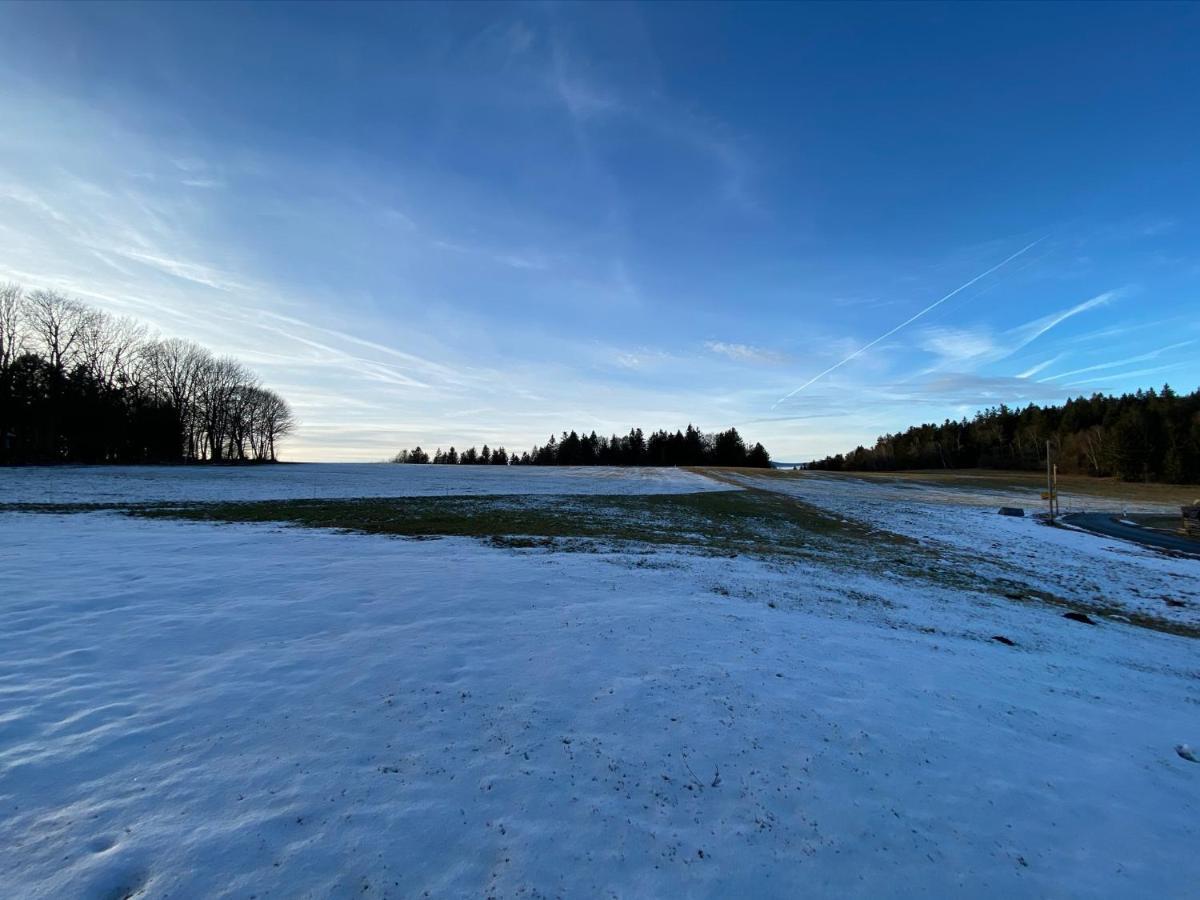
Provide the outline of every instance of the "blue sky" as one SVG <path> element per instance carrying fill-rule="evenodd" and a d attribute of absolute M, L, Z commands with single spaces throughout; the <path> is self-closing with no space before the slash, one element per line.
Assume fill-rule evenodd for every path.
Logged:
<path fill-rule="evenodd" d="M 786 461 L 848 449 L 883 432 L 991 406 L 1158 385 L 1200 386 L 1200 125 L 1200 5 L 684 5 L 8 4 L 0 6 L 0 278 L 60 290 L 243 359 L 293 402 L 303 425 L 288 449 L 294 459 L 382 459 L 401 446 L 498 443 L 522 447 L 564 428 L 738 427 Z"/>

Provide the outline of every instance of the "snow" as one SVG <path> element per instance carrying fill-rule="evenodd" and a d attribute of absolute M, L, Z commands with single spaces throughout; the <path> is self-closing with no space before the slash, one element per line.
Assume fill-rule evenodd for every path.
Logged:
<path fill-rule="evenodd" d="M 521 494 L 526 495 L 638 495 L 725 490 L 729 486 L 678 468 L 442 466 L 422 465 L 301 463 L 265 466 L 234 466 L 228 467 L 96 466 L 33 467 L 0 469 L 0 504 L 116 503 L 262 500 L 327 498 Z"/>
<path fill-rule="evenodd" d="M 944 503 L 995 508 L 1002 506 L 1022 507 L 1030 514 L 1046 510 L 1046 501 L 1040 498 L 1042 489 L 1017 486 L 981 486 L 971 474 L 940 473 L 937 481 L 908 480 L 900 478 L 866 478 L 844 473 L 833 475 L 814 470 L 797 470 L 774 478 L 763 485 L 794 485 L 808 481 L 811 489 L 820 490 L 822 497 L 852 499 L 861 496 L 897 504 L 929 504 Z M 1102 495 L 1072 491 L 1064 487 L 1059 490 L 1059 505 L 1062 513 L 1079 512 L 1135 512 L 1179 514 L 1179 505 L 1151 500 L 1106 497 Z"/>
<path fill-rule="evenodd" d="M 851 519 L 871 523 L 892 532 L 914 538 L 945 561 L 957 562 L 960 570 L 1007 581 L 1030 590 L 1046 591 L 1078 605 L 1146 614 L 1170 622 L 1200 627 L 1200 562 L 1167 554 L 1126 541 L 1103 537 L 1066 527 L 1052 528 L 1033 517 L 1019 518 L 998 515 L 996 506 L 978 507 L 973 493 L 961 504 L 952 489 L 913 493 L 907 501 L 898 501 L 890 484 L 805 473 L 788 477 L 736 477 L 740 483 L 784 493 Z"/>
<path fill-rule="evenodd" d="M 54 515 L 0 513 L 0 867 L 7 895 L 21 898 L 539 896 L 847 897 L 1188 896 L 1200 878 L 1200 769 L 1173 748 L 1200 742 L 1195 642 L 1110 621 L 1093 628 L 1061 619 L 1061 609 L 957 591 L 869 569 L 673 553 L 512 551 L 462 539 L 414 541 L 300 529 L 137 520 L 113 513 Z M 1139 553 L 1115 552 L 1101 539 L 995 518 L 961 518 L 947 508 L 940 528 L 990 525 L 989 540 L 1055 538 L 1057 556 L 1085 552 L 1117 569 L 1155 570 Z M 921 515 L 898 518 L 900 527 L 926 534 Z M 1200 569 L 1193 561 L 1177 572 L 1193 589 Z M 959 534 L 947 551 L 969 546 L 971 534 Z"/>

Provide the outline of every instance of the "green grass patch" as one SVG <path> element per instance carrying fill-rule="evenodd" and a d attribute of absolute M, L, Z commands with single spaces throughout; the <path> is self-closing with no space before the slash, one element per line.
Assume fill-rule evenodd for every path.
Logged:
<path fill-rule="evenodd" d="M 911 580 L 950 589 L 1050 605 L 1108 616 L 1123 611 L 1075 602 L 998 577 L 983 576 L 968 555 L 932 547 L 867 523 L 835 515 L 780 492 L 749 487 L 735 490 L 676 495 L 532 496 L 527 495 L 248 501 L 174 504 L 25 504 L 0 507 L 7 510 L 37 513 L 80 513 L 113 510 L 139 517 L 226 523 L 271 523 L 419 539 L 455 536 L 476 538 L 507 548 L 586 552 L 616 548 L 644 552 L 663 547 L 717 555 L 746 555 L 783 562 L 804 560 L 879 577 Z M 1132 612 L 1122 612 L 1132 624 L 1191 637 L 1200 636 L 1200 629 Z M 706 474 L 732 483 L 731 473 L 706 470 Z"/>
<path fill-rule="evenodd" d="M 450 536 L 476 537 L 511 546 L 540 546 L 549 540 L 577 539 L 682 546 L 718 552 L 764 555 L 802 555 L 869 540 L 891 546 L 906 540 L 887 532 L 877 532 L 859 523 L 847 522 L 794 499 L 764 491 L 746 490 L 674 495 L 630 496 L 519 496 L 384 498 L 226 502 L 132 508 L 127 511 L 136 516 L 236 523 L 278 523 L 416 538 Z"/>

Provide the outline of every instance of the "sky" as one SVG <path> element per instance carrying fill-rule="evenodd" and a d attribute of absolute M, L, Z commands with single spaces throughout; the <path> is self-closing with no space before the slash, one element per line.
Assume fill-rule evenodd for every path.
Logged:
<path fill-rule="evenodd" d="M 292 403 L 301 425 L 285 449 L 290 459 L 377 460 L 403 447 L 498 444 L 523 449 L 565 429 L 737 428 L 779 460 L 799 461 L 872 443 L 877 435 L 986 408 L 1171 384 L 1178 391 L 1200 388 L 1200 5 L 1010 4 L 209 4 L 0 3 L 0 280 L 54 289 L 240 358 Z"/>

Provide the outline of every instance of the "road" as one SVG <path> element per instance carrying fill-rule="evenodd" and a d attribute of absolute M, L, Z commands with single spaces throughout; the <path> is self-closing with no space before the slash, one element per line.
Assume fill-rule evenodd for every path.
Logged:
<path fill-rule="evenodd" d="M 1152 547 L 1200 557 L 1200 541 L 1180 535 L 1174 535 L 1137 526 L 1122 523 L 1117 516 L 1105 513 L 1077 513 L 1062 516 L 1061 520 L 1065 523 L 1097 534 L 1131 541 Z"/>

